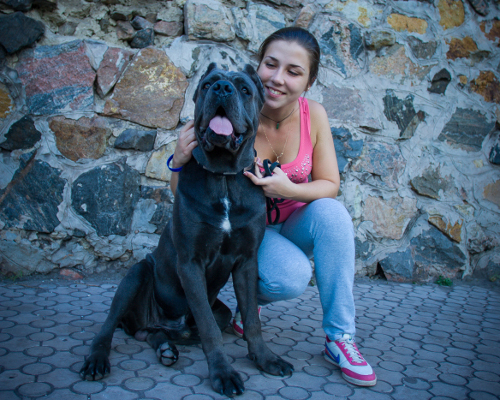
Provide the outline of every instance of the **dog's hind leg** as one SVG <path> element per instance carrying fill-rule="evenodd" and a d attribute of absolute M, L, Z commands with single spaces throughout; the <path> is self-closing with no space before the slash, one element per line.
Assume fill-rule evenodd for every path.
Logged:
<path fill-rule="evenodd" d="M 141 322 L 137 318 L 146 317 L 144 312 L 130 313 L 131 309 L 136 309 L 140 306 L 147 306 L 143 298 L 138 301 L 138 295 L 143 297 L 146 295 L 145 291 L 152 286 L 149 282 L 153 276 L 153 271 L 154 261 L 148 258 L 134 265 L 120 283 L 112 302 L 109 313 L 100 331 L 92 342 L 89 354 L 80 371 L 80 376 L 86 380 L 99 380 L 109 374 L 110 370 L 109 356 L 113 334 L 115 330 L 120 323 L 126 323 L 124 327 L 127 333 L 134 334 L 136 330 L 140 328 Z M 127 323 L 123 320 L 125 316 L 133 318 L 127 318 Z"/>
<path fill-rule="evenodd" d="M 178 359 L 179 353 L 174 343 L 169 342 L 168 335 L 163 331 L 159 330 L 155 332 L 149 333 L 146 339 L 148 343 L 156 352 L 157 357 L 161 364 L 166 366 L 170 366 L 174 364 Z"/>

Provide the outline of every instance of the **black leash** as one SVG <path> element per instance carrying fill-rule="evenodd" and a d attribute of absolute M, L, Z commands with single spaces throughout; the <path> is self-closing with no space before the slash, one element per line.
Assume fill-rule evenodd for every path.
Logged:
<path fill-rule="evenodd" d="M 269 225 L 274 225 L 278 224 L 280 217 L 280 212 L 277 204 L 284 202 L 284 199 L 272 198 L 266 197 L 267 218 Z M 269 159 L 265 159 L 263 162 L 265 177 L 272 176 L 273 171 L 277 167 L 282 167 L 278 161 L 271 163 Z M 272 212 L 274 209 L 276 213 L 273 221 L 272 217 Z"/>

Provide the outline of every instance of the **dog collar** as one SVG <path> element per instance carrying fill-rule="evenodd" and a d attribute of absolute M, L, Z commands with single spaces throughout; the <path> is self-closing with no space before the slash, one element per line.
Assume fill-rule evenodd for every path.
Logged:
<path fill-rule="evenodd" d="M 204 169 L 216 175 L 226 176 L 237 175 L 237 174 L 246 172 L 252 169 L 254 165 L 253 161 L 252 164 L 246 167 L 241 171 L 235 172 L 219 172 L 211 170 L 202 164 L 194 157 L 198 164 L 199 165 Z"/>

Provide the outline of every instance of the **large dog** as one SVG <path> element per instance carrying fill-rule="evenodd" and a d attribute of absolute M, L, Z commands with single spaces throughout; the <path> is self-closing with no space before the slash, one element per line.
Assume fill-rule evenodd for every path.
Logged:
<path fill-rule="evenodd" d="M 254 167 L 254 144 L 260 110 L 264 101 L 263 86 L 254 69 L 247 64 L 242 72 L 228 72 L 219 70 L 213 62 L 201 79 L 194 96 L 195 106 L 195 131 L 198 142 L 191 161 L 182 168 L 175 197 L 173 217 L 164 229 L 157 248 L 143 260 L 132 267 L 119 285 L 106 320 L 92 343 L 89 354 L 80 372 L 83 379 L 98 380 L 110 372 L 109 356 L 114 330 L 119 326 L 139 340 L 146 340 L 154 348 L 161 363 L 172 366 L 179 354 L 174 344 L 194 342 L 199 337 L 208 362 L 210 379 L 214 390 L 229 397 L 243 393 L 244 387 L 241 377 L 230 365 L 223 349 L 221 329 L 226 328 L 232 313 L 216 296 L 232 274 L 236 297 L 242 314 L 249 354 L 259 369 L 274 375 L 290 375 L 294 367 L 269 350 L 262 337 L 256 295 L 258 274 L 257 251 L 264 234 L 265 224 L 265 198 L 262 190 L 243 175 L 244 171 Z"/>

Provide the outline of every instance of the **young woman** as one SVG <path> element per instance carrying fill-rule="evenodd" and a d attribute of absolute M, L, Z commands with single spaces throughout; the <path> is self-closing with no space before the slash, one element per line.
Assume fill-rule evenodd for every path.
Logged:
<path fill-rule="evenodd" d="M 315 37 L 303 28 L 282 28 L 268 37 L 260 47 L 258 72 L 265 89 L 265 99 L 255 143 L 259 166 L 263 167 L 260 160 L 279 161 L 281 168 L 276 168 L 271 176 L 264 177 L 261 168 L 244 174 L 255 184 L 262 187 L 267 197 L 286 199 L 278 205 L 281 217 L 276 225 L 268 225 L 258 254 L 259 266 L 258 300 L 261 306 L 272 302 L 294 298 L 302 294 L 309 282 L 312 274 L 309 259 L 314 256 L 316 277 L 323 311 L 323 327 L 326 334 L 325 358 L 341 368 L 343 378 L 356 385 L 371 386 L 376 384 L 376 376 L 371 367 L 363 358 L 354 342 L 355 326 L 355 309 L 352 291 L 354 278 L 355 255 L 353 223 L 345 207 L 335 199 L 339 190 L 340 180 L 334 145 L 326 112 L 322 105 L 303 96 L 315 82 L 319 70 L 320 50 Z M 193 149 L 197 146 L 192 121 L 181 131 L 171 166 L 177 169 L 189 161 Z M 240 313 L 236 312 L 232 327 L 237 335 L 242 336 L 243 328 Z M 171 188 L 175 192 L 178 174 L 172 173 Z"/>

